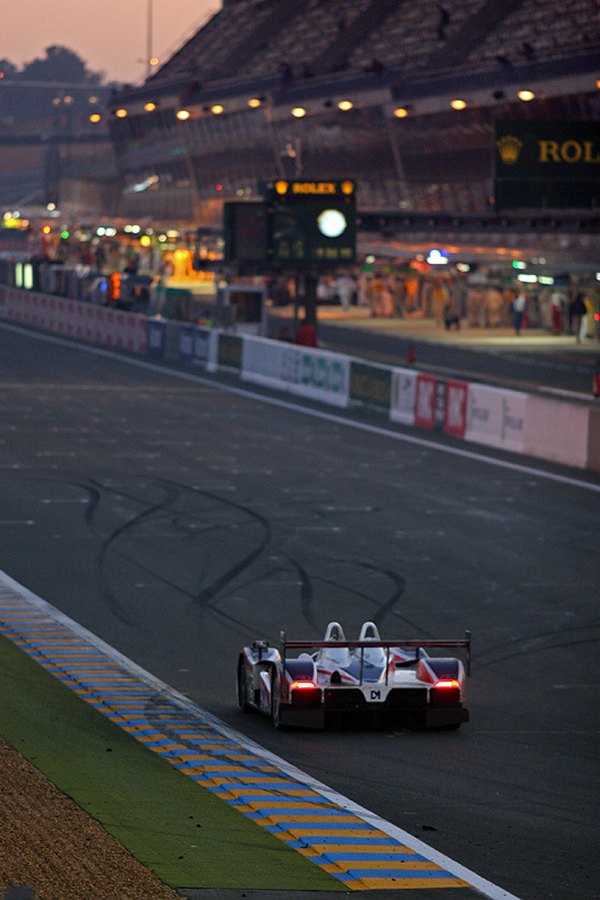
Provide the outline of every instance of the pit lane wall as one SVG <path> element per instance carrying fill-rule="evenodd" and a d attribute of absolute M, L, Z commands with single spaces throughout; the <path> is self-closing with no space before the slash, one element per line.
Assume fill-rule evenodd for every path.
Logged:
<path fill-rule="evenodd" d="M 411 368 L 381 366 L 324 350 L 301 347 L 289 343 L 210 329 L 186 323 L 169 321 L 0 285 L 0 318 L 44 329 L 68 337 L 212 372 L 225 371 L 245 381 L 340 408 L 371 408 L 389 417 L 392 422 L 430 432 L 439 431 L 455 439 L 585 469 L 600 471 L 600 405 L 564 401 L 465 381 L 437 377 Z"/>

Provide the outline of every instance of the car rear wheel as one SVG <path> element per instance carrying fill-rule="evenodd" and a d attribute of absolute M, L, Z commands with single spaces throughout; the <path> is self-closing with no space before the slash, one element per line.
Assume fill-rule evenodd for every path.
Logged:
<path fill-rule="evenodd" d="M 243 712 L 247 712 L 251 711 L 251 707 L 248 701 L 248 695 L 247 672 L 244 664 L 240 663 L 238 670 L 238 682 L 237 686 L 238 690 L 238 706 Z"/>
<path fill-rule="evenodd" d="M 277 728 L 281 728 L 281 697 L 280 680 L 275 670 L 273 670 L 271 692 L 271 717 L 273 725 Z"/>

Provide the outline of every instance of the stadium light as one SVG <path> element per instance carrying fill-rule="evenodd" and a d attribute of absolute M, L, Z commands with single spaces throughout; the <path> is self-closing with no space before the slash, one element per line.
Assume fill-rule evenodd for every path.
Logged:
<path fill-rule="evenodd" d="M 102 118 L 100 114 L 96 113 L 94 113 L 89 116 L 89 120 L 91 124 L 96 124 L 100 122 Z"/>
<path fill-rule="evenodd" d="M 520 100 L 524 102 L 529 102 L 535 98 L 535 93 L 528 89 L 524 89 L 519 91 L 517 95 Z"/>
<path fill-rule="evenodd" d="M 144 110 L 147 112 L 152 112 L 156 110 L 157 108 L 157 104 L 153 101 L 147 101 L 144 106 Z"/>
<path fill-rule="evenodd" d="M 348 100 L 342 100 L 337 104 L 339 109 L 343 111 L 348 111 L 352 109 L 354 105 L 352 101 Z"/>
<path fill-rule="evenodd" d="M 291 115 L 296 118 L 302 118 L 307 115 L 306 114 L 307 110 L 303 107 L 296 107 L 291 110 Z"/>
<path fill-rule="evenodd" d="M 400 119 L 405 118 L 408 116 L 409 112 L 407 108 L 405 107 L 399 107 L 395 109 L 394 110 L 394 115 L 395 117 Z"/>
<path fill-rule="evenodd" d="M 128 116 L 128 110 L 122 107 L 115 111 L 115 116 L 118 118 L 123 119 Z"/>
<path fill-rule="evenodd" d="M 180 121 L 187 121 L 190 117 L 190 111 L 186 109 L 179 109 L 176 113 L 176 118 Z"/>
<path fill-rule="evenodd" d="M 210 110 L 214 115 L 219 115 L 223 113 L 224 111 L 224 107 L 223 105 L 219 103 L 214 103 L 216 104 L 211 105 Z"/>
<path fill-rule="evenodd" d="M 252 97 L 247 101 L 250 108 L 255 109 L 261 106 L 264 98 L 258 97 Z"/>
<path fill-rule="evenodd" d="M 455 110 L 462 110 L 466 108 L 468 103 L 463 99 L 457 98 L 451 101 L 450 106 Z"/>

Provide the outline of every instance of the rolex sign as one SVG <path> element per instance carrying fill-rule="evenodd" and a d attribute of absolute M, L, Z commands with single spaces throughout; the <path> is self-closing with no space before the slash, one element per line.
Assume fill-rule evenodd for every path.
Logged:
<path fill-rule="evenodd" d="M 600 208 L 600 123 L 591 121 L 520 121 L 500 121 L 496 123 L 494 152 L 495 164 L 495 207 L 498 211 L 514 209 L 569 209 Z"/>

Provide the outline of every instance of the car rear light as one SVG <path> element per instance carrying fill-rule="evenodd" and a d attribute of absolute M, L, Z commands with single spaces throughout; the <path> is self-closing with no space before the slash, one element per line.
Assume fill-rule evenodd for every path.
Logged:
<path fill-rule="evenodd" d="M 310 680 L 295 680 L 290 685 L 290 690 L 294 690 L 297 689 L 301 690 L 308 689 L 314 689 L 316 686 L 314 682 Z"/>
<path fill-rule="evenodd" d="M 452 679 L 448 679 L 444 680 L 438 680 L 433 687 L 438 688 L 456 688 L 460 687 L 458 680 Z"/>

